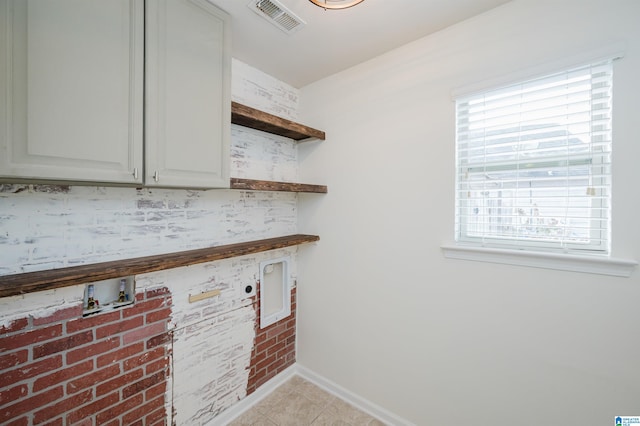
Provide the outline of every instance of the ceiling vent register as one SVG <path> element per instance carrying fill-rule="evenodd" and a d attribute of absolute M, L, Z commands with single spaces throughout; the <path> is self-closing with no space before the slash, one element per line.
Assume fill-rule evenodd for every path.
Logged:
<path fill-rule="evenodd" d="M 252 0 L 248 5 L 249 8 L 268 21 L 283 31 L 289 34 L 292 34 L 300 30 L 306 23 L 301 19 L 276 0 Z"/>

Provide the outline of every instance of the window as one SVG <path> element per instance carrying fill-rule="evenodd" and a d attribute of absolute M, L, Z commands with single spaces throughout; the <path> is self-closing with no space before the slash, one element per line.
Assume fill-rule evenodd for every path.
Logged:
<path fill-rule="evenodd" d="M 481 246 L 581 253 L 588 252 L 608 254 L 610 245 L 611 169 L 611 109 L 612 63 L 607 61 L 456 99 L 457 178 L 456 189 L 456 239 L 461 242 L 474 243 Z"/>

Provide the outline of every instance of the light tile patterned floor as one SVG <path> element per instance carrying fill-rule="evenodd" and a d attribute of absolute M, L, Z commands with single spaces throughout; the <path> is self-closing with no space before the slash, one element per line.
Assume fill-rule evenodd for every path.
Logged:
<path fill-rule="evenodd" d="M 385 426 L 382 422 L 357 409 L 344 401 L 332 395 L 298 376 L 294 376 L 229 425 L 230 426 L 364 426 Z"/>

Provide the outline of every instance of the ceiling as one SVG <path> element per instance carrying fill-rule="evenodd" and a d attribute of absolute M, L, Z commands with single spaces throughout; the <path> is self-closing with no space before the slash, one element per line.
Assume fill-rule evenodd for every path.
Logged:
<path fill-rule="evenodd" d="M 351 8 L 340 10 L 323 10 L 307 0 L 277 0 L 306 23 L 304 27 L 292 34 L 287 34 L 262 18 L 247 7 L 251 0 L 208 0 L 233 16 L 232 53 L 233 57 L 298 88 L 377 56 L 385 52 L 479 14 L 510 0 L 367 0 Z"/>

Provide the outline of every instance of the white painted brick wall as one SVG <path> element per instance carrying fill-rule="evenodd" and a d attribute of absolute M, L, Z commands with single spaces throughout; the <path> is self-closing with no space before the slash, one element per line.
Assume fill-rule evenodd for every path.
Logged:
<path fill-rule="evenodd" d="M 59 187 L 19 185 L 0 185 L 0 271 L 2 275 L 171 252 L 266 238 L 296 233 L 297 201 L 295 194 L 222 190 L 200 191 L 89 187 L 70 186 L 66 192 L 59 192 Z"/>
<path fill-rule="evenodd" d="M 240 61 L 234 59 L 232 62 L 232 99 L 237 102 L 294 121 L 298 120 L 299 102 L 300 91 L 287 84 Z"/>

